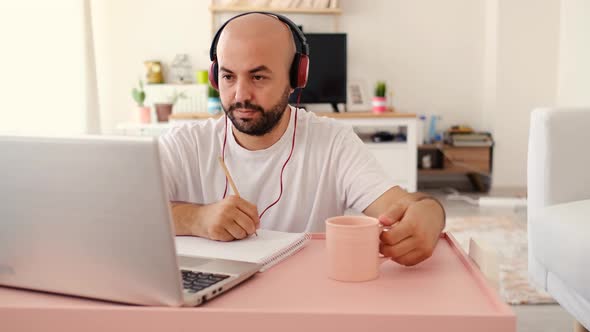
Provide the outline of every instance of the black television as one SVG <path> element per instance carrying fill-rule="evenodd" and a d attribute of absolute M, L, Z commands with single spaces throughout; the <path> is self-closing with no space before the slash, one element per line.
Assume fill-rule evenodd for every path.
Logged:
<path fill-rule="evenodd" d="M 334 111 L 338 112 L 337 104 L 341 103 L 346 104 L 347 98 L 347 35 L 344 33 L 305 33 L 306 38 L 309 45 L 310 55 L 310 60 L 308 81 L 306 87 L 302 89 L 300 103 L 303 104 L 313 104 L 328 103 L 332 105 Z M 301 89 L 296 89 L 291 95 L 289 99 L 290 103 L 295 104 Z"/>

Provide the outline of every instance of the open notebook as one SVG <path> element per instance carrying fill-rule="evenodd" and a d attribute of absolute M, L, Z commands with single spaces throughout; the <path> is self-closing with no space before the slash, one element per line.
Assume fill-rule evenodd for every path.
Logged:
<path fill-rule="evenodd" d="M 180 236 L 176 236 L 176 250 L 179 255 L 188 256 L 197 256 L 262 263 L 263 265 L 261 272 L 280 262 L 305 246 L 305 245 L 311 237 L 309 233 L 292 233 L 264 230 L 257 230 L 258 236 L 253 235 L 245 239 L 228 242 L 220 242 L 198 237 Z"/>

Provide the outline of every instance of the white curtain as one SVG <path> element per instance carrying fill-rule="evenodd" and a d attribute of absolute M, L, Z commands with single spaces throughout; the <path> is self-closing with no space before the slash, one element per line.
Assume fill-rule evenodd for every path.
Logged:
<path fill-rule="evenodd" d="M 95 57 L 94 40 L 93 36 L 91 8 L 90 0 L 84 0 L 84 6 L 83 10 L 84 16 L 83 22 L 85 34 L 84 39 L 84 55 L 85 67 L 86 69 L 84 82 L 86 86 L 85 101 L 85 106 L 86 114 L 85 119 L 86 133 L 91 134 L 100 134 L 100 112 L 98 92 L 96 66 Z"/>
<path fill-rule="evenodd" d="M 90 7 L 89 0 L 2 0 L 0 4 L 0 41 L 2 45 L 0 56 L 0 134 L 93 134 L 99 133 L 99 112 L 97 93 Z"/>

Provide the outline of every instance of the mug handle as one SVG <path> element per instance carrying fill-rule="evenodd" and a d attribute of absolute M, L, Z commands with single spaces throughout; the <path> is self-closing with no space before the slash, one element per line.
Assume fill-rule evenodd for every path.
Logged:
<path fill-rule="evenodd" d="M 392 258 L 384 256 L 382 254 L 378 252 L 379 264 L 380 265 L 387 261 L 388 261 Z M 389 226 L 385 226 L 380 223 L 379 222 L 379 227 L 381 230 L 382 231 L 388 231 L 396 224 L 394 223 L 393 225 Z"/>

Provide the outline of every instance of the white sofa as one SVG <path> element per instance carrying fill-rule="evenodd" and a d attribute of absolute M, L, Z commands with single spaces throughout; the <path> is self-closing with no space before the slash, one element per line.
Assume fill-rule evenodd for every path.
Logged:
<path fill-rule="evenodd" d="M 559 109 L 537 109 L 532 112 L 529 138 L 528 157 L 528 203 L 529 277 L 533 284 L 545 290 L 584 327 L 590 330 L 590 108 L 563 108 Z"/>

